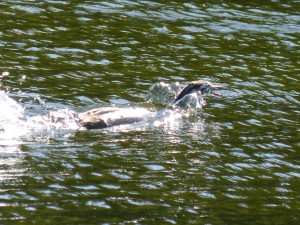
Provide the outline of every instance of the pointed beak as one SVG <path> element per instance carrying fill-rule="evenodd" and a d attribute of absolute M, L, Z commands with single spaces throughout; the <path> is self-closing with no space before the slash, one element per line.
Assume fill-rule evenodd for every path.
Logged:
<path fill-rule="evenodd" d="M 212 88 L 212 94 L 215 96 L 224 96 L 222 94 L 216 93 L 215 94 L 214 90 L 226 89 L 222 86 L 220 85 L 213 85 Z"/>
<path fill-rule="evenodd" d="M 216 96 L 220 96 L 218 97 L 223 96 L 223 94 L 219 94 L 219 93 L 212 92 L 213 95 Z"/>

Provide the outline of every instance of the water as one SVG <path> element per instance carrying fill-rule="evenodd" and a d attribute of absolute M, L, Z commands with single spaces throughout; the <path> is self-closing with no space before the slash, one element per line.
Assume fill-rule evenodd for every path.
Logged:
<path fill-rule="evenodd" d="M 4 1 L 0 3 L 1 15 L 0 46 L 1 52 L 0 73 L 9 72 L 1 81 L 0 104 L 0 224 L 298 224 L 300 204 L 299 191 L 300 168 L 299 149 L 299 117 L 300 93 L 299 76 L 300 28 L 299 1 L 229 1 L 202 3 L 198 1 L 180 2 L 148 1 Z M 189 81 L 203 79 L 226 86 L 222 97 L 206 96 L 207 106 L 195 115 L 149 124 L 118 127 L 95 131 L 79 131 L 73 121 L 72 114 L 101 106 L 140 107 L 157 110 L 165 106 L 147 102 L 147 92 L 154 83 L 160 82 L 185 84 Z"/>

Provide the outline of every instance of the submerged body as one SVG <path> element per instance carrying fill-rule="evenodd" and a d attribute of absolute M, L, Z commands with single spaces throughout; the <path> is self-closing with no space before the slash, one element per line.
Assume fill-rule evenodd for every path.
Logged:
<path fill-rule="evenodd" d="M 83 127 L 87 129 L 99 129 L 126 124 L 130 124 L 140 122 L 157 114 L 166 110 L 173 110 L 177 108 L 183 109 L 192 104 L 196 109 L 201 108 L 205 103 L 202 97 L 205 94 L 212 94 L 219 95 L 212 92 L 215 89 L 220 88 L 219 86 L 215 86 L 206 81 L 200 80 L 191 82 L 181 90 L 173 103 L 168 107 L 155 113 L 143 108 L 128 108 L 110 107 L 106 107 L 94 109 L 78 114 L 79 124 Z"/>
<path fill-rule="evenodd" d="M 146 117 L 151 115 L 152 113 L 149 111 L 145 109 L 141 108 L 128 108 L 108 107 L 102 107 L 104 108 L 99 108 L 90 110 L 86 112 L 78 114 L 79 122 L 81 125 L 87 129 L 101 129 L 113 126 L 116 126 L 126 124 L 130 124 L 143 121 Z"/>

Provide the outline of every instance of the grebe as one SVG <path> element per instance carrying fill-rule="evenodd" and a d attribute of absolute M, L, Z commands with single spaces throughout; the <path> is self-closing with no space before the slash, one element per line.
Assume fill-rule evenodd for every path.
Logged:
<path fill-rule="evenodd" d="M 143 121 L 145 117 L 153 115 L 154 113 L 146 109 L 140 108 L 130 108 L 108 107 L 103 107 L 94 109 L 78 114 L 78 122 L 81 127 L 88 129 L 101 129 L 114 126 L 126 124 L 130 124 Z M 191 101 L 197 99 L 197 105 L 201 107 L 206 104 L 202 97 L 202 96 L 206 94 L 212 94 L 218 96 L 222 95 L 212 92 L 223 87 L 221 86 L 214 85 L 207 81 L 201 80 L 197 81 L 192 81 L 181 90 L 179 94 L 174 101 L 171 106 L 167 107 L 169 109 L 176 107 L 182 107 Z M 163 109 L 159 111 L 166 110 Z"/>

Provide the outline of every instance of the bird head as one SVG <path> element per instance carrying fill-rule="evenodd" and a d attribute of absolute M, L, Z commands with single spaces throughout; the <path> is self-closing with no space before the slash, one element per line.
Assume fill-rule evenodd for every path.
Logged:
<path fill-rule="evenodd" d="M 174 102 L 176 102 L 180 100 L 185 96 L 189 94 L 196 93 L 201 93 L 201 95 L 208 94 L 212 94 L 216 96 L 221 96 L 223 95 L 214 92 L 214 90 L 218 89 L 222 89 L 223 87 L 218 85 L 214 85 L 207 81 L 201 80 L 197 80 L 199 81 L 194 81 L 190 82 L 187 86 L 183 88 L 177 97 Z"/>

